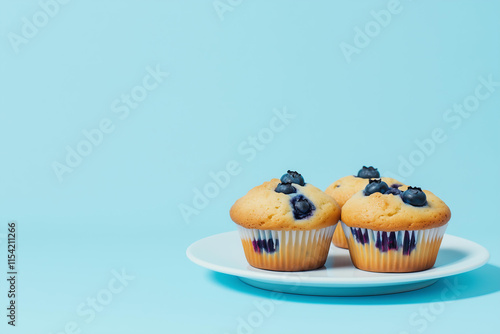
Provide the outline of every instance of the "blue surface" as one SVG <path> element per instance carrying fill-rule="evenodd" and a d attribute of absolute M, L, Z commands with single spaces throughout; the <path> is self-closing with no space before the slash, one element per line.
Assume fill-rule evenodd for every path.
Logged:
<path fill-rule="evenodd" d="M 468 333 L 498 327 L 500 262 L 498 245 L 499 199 L 500 87 L 486 81 L 500 82 L 499 2 L 403 0 L 398 5 L 388 1 L 187 1 L 69 1 L 65 5 L 46 1 L 1 1 L 0 86 L 1 179 L 0 262 L 5 263 L 7 221 L 18 222 L 18 328 L 9 327 L 4 314 L 0 326 L 2 333 L 130 333 L 161 332 L 184 333 L 301 333 L 314 331 L 408 333 Z M 184 253 L 188 245 L 200 238 L 235 228 L 228 216 L 229 206 L 249 189 L 290 169 L 301 171 L 308 182 L 324 189 L 339 177 L 355 173 L 365 163 L 408 183 L 430 189 L 448 203 L 454 215 L 447 232 L 478 242 L 490 250 L 492 259 L 485 267 L 419 291 L 378 297 L 336 298 L 278 295 L 252 288 L 230 277 L 211 273 L 189 262 Z M 0 302 L 5 313 L 7 282 L 0 280 Z M 227 169 L 228 174 L 219 174 L 219 186 L 212 182 L 212 174 Z M 207 191 L 211 198 L 200 198 L 199 192 Z M 117 279 L 123 269 L 128 277 Z"/>

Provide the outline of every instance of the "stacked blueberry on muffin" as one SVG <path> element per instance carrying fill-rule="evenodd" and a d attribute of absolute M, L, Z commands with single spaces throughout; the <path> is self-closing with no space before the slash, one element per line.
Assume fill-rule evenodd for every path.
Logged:
<path fill-rule="evenodd" d="M 369 179 L 380 178 L 380 174 L 377 168 L 364 166 L 358 171 L 357 175 L 351 175 L 341 178 L 330 185 L 325 191 L 325 193 L 333 197 L 342 209 L 342 206 L 350 199 L 352 195 L 365 188 L 369 182 Z M 348 248 L 347 241 L 341 225 L 335 231 L 332 242 L 333 242 L 335 246 L 343 248 Z M 401 186 L 403 183 L 391 178 L 383 177 L 382 180 L 388 184 Z"/>
<path fill-rule="evenodd" d="M 273 179 L 252 189 L 244 196 L 236 201 L 230 211 L 231 218 L 238 226 L 246 258 L 251 266 L 263 269 L 285 271 L 296 271 L 316 269 L 325 264 L 329 249 L 332 236 L 340 216 L 340 208 L 334 199 L 310 184 L 306 184 L 300 173 L 289 171 L 279 179 Z"/>

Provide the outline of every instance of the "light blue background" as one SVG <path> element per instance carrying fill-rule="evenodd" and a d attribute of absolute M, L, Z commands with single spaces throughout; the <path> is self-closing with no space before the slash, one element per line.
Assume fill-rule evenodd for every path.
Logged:
<path fill-rule="evenodd" d="M 236 333 L 238 317 L 246 317 L 255 310 L 254 301 L 268 300 L 269 292 L 248 287 L 228 276 L 215 275 L 187 261 L 184 250 L 199 238 L 236 229 L 227 214 L 231 204 L 249 189 L 292 168 L 301 172 L 308 182 L 324 189 L 337 178 L 354 173 L 364 164 L 377 166 L 381 171 L 398 173 L 400 155 L 406 159 L 418 148 L 414 141 L 429 138 L 433 130 L 440 127 L 447 136 L 404 181 L 433 191 L 448 203 L 454 215 L 447 232 L 481 243 L 492 253 L 488 266 L 457 278 L 466 288 L 457 300 L 445 300 L 439 315 L 426 323 L 425 333 L 467 333 L 499 327 L 498 315 L 500 266 L 498 242 L 500 188 L 499 167 L 500 86 L 457 128 L 442 118 L 446 111 L 474 92 L 481 76 L 500 81 L 499 1 L 401 1 L 401 12 L 347 63 L 339 45 L 343 42 L 353 44 L 355 30 L 374 20 L 369 11 L 386 9 L 389 1 L 237 1 L 220 19 L 211 1 L 72 1 L 65 5 L 16 53 L 9 41 L 9 33 L 21 34 L 24 16 L 29 19 L 42 9 L 37 1 L 2 1 L 0 7 L 0 131 L 1 135 L 0 220 L 1 263 L 6 263 L 5 236 L 8 220 L 19 222 L 19 269 L 18 328 L 5 325 L 6 281 L 0 279 L 1 331 L 7 333 L 60 333 L 69 322 L 75 321 L 83 333 Z M 254 333 L 354 332 L 417 333 L 424 328 L 410 323 L 409 318 L 439 299 L 445 283 L 439 282 L 428 289 L 396 295 L 353 298 L 326 298 L 289 295 Z M 116 128 L 60 183 L 52 167 L 54 160 L 64 164 L 67 145 L 74 149 L 84 138 L 81 131 L 96 128 L 102 119 L 109 118 Z M 195 188 L 202 189 L 210 180 L 209 172 L 223 170 L 232 159 L 240 163 L 241 169 L 209 204 L 186 222 L 181 216 L 179 204 L 191 205 Z M 141 83 L 148 67 L 158 66 L 170 75 L 123 121 L 111 109 L 112 102 Z M 105 289 L 116 271 L 123 269 L 135 278 L 88 324 L 77 312 L 78 305 Z M 274 109 L 285 108 L 296 117 L 248 162 L 237 148 L 270 124 Z"/>

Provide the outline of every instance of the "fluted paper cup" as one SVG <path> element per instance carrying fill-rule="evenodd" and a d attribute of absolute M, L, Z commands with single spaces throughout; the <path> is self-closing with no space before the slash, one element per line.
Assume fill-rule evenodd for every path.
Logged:
<path fill-rule="evenodd" d="M 300 231 L 280 231 L 270 230 L 248 229 L 238 225 L 238 227 L 245 255 L 248 262 L 251 266 L 262 269 L 278 271 L 303 271 L 316 269 L 321 267 L 325 264 L 328 254 L 333 234 L 337 224 L 320 229 Z"/>
<path fill-rule="evenodd" d="M 448 224 L 435 228 L 420 230 L 407 230 L 391 232 L 382 231 L 378 231 L 362 228 L 351 228 L 342 222 L 342 227 L 346 237 L 352 262 L 358 269 L 376 272 L 412 272 L 425 270 L 431 268 L 435 263 L 442 239 Z"/>

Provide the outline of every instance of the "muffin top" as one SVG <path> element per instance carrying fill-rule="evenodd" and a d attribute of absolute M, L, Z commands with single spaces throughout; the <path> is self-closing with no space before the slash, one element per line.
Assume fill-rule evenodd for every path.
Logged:
<path fill-rule="evenodd" d="M 371 178 L 380 178 L 380 174 L 377 169 L 371 166 L 369 167 L 363 166 L 356 176 L 352 175 L 347 176 L 340 179 L 331 184 L 325 191 L 325 193 L 333 197 L 339 205 L 342 208 L 346 201 L 350 199 L 354 194 L 365 188 Z M 394 179 L 390 178 L 383 177 L 382 180 L 391 186 L 394 185 L 402 185 L 402 183 Z"/>
<path fill-rule="evenodd" d="M 231 219 L 237 224 L 250 229 L 273 230 L 309 230 L 322 228 L 336 224 L 340 217 L 340 208 L 336 202 L 322 191 L 310 184 L 306 184 L 300 174 L 290 171 L 279 180 L 275 178 L 252 189 L 244 196 L 236 201 L 230 210 Z"/>
<path fill-rule="evenodd" d="M 366 228 L 379 231 L 423 230 L 438 227 L 446 224 L 451 219 L 451 213 L 449 208 L 444 202 L 431 192 L 417 187 L 409 187 L 405 186 L 397 187 L 391 187 L 379 179 L 377 180 L 370 180 L 370 183 L 362 190 L 353 195 L 343 206 L 342 211 L 341 219 L 347 226 L 361 228 Z"/>

